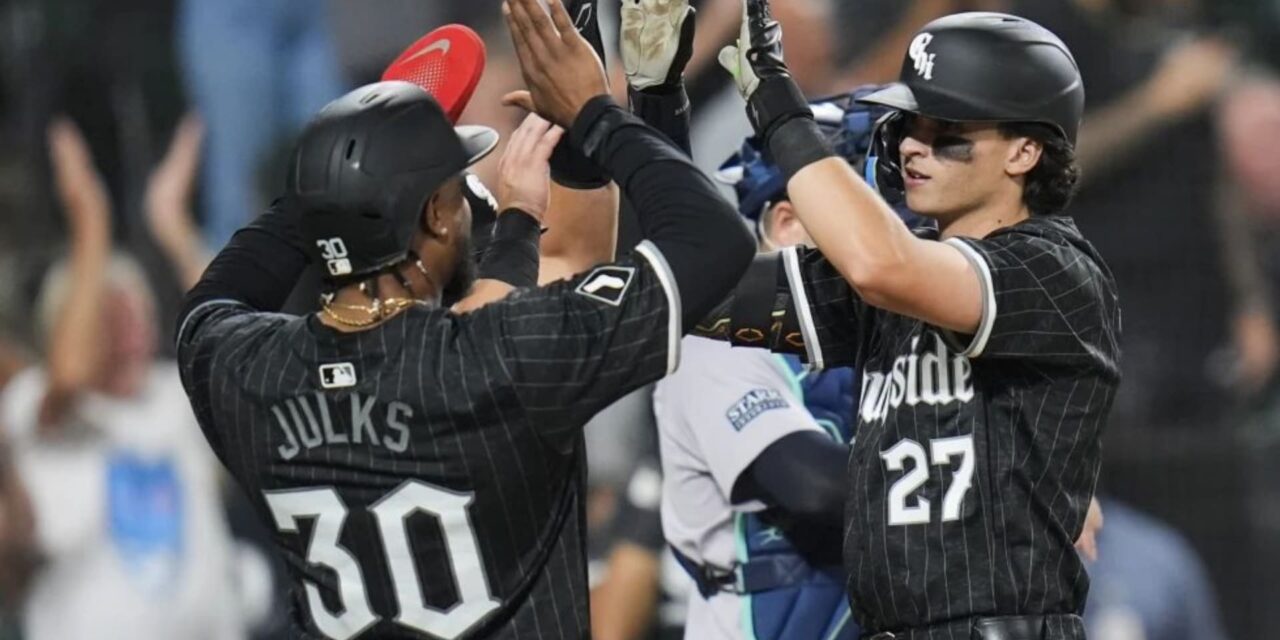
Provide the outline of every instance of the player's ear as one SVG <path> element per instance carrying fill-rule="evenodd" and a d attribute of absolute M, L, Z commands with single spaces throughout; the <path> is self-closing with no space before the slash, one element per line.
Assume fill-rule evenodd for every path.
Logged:
<path fill-rule="evenodd" d="M 462 188 L 462 178 L 456 178 L 447 182 L 432 195 L 424 210 L 423 231 L 432 237 L 447 241 L 452 236 L 457 236 L 463 228 L 470 225 L 470 210 Z"/>
<path fill-rule="evenodd" d="M 782 200 L 772 206 L 767 227 L 770 242 L 779 247 L 795 246 L 808 243 L 809 237 L 798 216 L 792 203 L 788 200 Z"/>
<path fill-rule="evenodd" d="M 419 232 L 428 237 L 432 238 L 436 236 L 435 232 L 438 222 L 438 215 L 436 212 L 439 193 L 437 190 L 428 200 L 424 206 L 419 219 Z"/>
<path fill-rule="evenodd" d="M 448 199 L 446 193 L 447 187 L 442 187 L 432 194 L 424 208 L 421 224 L 421 230 L 430 237 L 440 239 L 446 238 L 451 224 L 449 220 L 450 213 L 445 204 Z"/>
<path fill-rule="evenodd" d="M 1009 145 L 1006 157 L 1005 168 L 1006 173 L 1012 177 L 1026 176 L 1038 163 L 1043 152 L 1043 144 L 1033 138 L 1020 136 L 1007 141 Z"/>

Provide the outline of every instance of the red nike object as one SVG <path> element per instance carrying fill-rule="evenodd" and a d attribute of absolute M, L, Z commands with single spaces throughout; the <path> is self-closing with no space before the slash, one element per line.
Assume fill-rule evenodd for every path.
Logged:
<path fill-rule="evenodd" d="M 408 81 L 422 87 L 438 101 L 450 119 L 456 123 L 470 100 L 483 74 L 486 61 L 486 48 L 478 33 L 463 25 L 451 24 L 439 28 L 422 37 L 406 49 L 387 67 L 382 76 L 383 81 L 395 80 Z"/>

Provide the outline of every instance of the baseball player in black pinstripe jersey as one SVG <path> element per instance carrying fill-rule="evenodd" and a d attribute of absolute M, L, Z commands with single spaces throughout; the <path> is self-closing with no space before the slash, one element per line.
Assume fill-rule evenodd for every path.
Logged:
<path fill-rule="evenodd" d="M 905 56 L 900 82 L 863 99 L 895 109 L 879 126 L 874 152 L 875 189 L 830 151 L 783 63 L 780 27 L 769 15 L 767 0 L 745 0 L 742 36 L 720 56 L 748 103 L 748 115 L 787 179 L 787 195 L 819 251 L 791 249 L 757 261 L 732 299 L 701 326 L 736 343 L 802 350 L 814 367 L 854 364 L 863 374 L 856 440 L 849 462 L 844 555 L 852 604 L 866 639 L 1027 640 L 1084 638 L 1080 617 L 1089 581 L 1072 543 L 1081 533 L 1099 469 L 1101 433 L 1117 387 L 1120 317 L 1114 281 L 1103 260 L 1063 213 L 1077 180 L 1073 152 L 1085 94 L 1075 61 L 1061 40 L 1040 26 L 1009 14 L 971 13 L 943 17 L 920 29 Z M 937 222 L 924 236 L 909 232 L 885 200 L 903 198 L 910 209 Z"/>
<path fill-rule="evenodd" d="M 599 408 L 674 369 L 683 328 L 708 310 L 730 290 L 754 252 L 733 208 L 667 139 L 609 100 L 600 61 L 553 1 L 556 28 L 535 0 L 514 7 L 511 20 L 534 104 L 567 132 L 564 135 L 588 159 L 607 171 L 634 207 L 646 240 L 620 260 L 538 289 L 535 281 L 540 221 L 547 205 L 547 162 L 561 129 L 532 116 L 510 141 L 498 195 L 502 211 L 479 273 L 482 283 L 522 287 L 468 315 L 440 306 L 441 295 L 468 289 L 466 265 L 470 227 L 461 171 L 493 147 L 494 134 L 482 128 L 452 128 L 434 99 L 413 85 L 392 82 L 365 86 L 332 103 L 304 130 L 292 159 L 288 196 L 257 221 L 239 231 L 186 299 L 177 336 L 183 382 L 210 444 L 275 530 L 294 582 L 294 637 L 347 638 L 586 638 L 589 634 L 584 539 L 582 426 Z M 276 313 L 307 259 L 319 262 L 328 274 L 329 293 L 320 314 L 296 317 Z"/>

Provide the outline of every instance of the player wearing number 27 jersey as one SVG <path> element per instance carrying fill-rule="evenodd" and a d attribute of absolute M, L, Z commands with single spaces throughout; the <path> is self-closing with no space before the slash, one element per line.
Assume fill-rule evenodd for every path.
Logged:
<path fill-rule="evenodd" d="M 1074 549 L 1099 469 L 1099 437 L 1118 382 L 1114 285 L 1096 253 L 1067 219 L 1034 219 L 985 238 L 952 241 L 974 262 L 986 291 L 982 323 L 976 336 L 957 336 L 908 317 L 885 312 L 863 302 L 819 253 L 789 250 L 780 256 L 804 321 L 800 322 L 811 361 L 830 366 L 853 363 L 863 372 L 856 442 L 850 464 L 844 553 L 857 620 L 878 629 L 903 629 L 998 613 L 1081 611 L 1088 585 L 1086 572 Z"/>
<path fill-rule="evenodd" d="M 1101 434 L 1118 384 L 1120 314 L 1114 280 L 1101 257 L 1064 214 L 1077 176 L 1073 152 L 1084 101 L 1083 84 L 1073 58 L 1062 41 L 1041 26 L 1005 13 L 963 13 L 937 19 L 920 29 L 906 53 L 899 82 L 858 100 L 894 109 L 879 125 L 872 146 L 877 192 L 836 158 L 798 98 L 782 59 L 780 28 L 769 16 L 767 0 L 745 0 L 747 17 L 738 45 L 721 56 L 735 71 L 753 123 L 787 180 L 787 195 L 820 251 L 789 249 L 761 262 L 729 305 L 731 338 L 781 348 L 802 341 L 811 366 L 854 365 L 862 375 L 856 440 L 849 458 L 843 553 L 851 601 L 864 635 L 875 640 L 1081 640 L 1088 578 L 1073 546 L 1082 529 L 1099 470 Z M 888 202 L 896 200 L 935 223 L 930 234 L 915 235 L 899 222 Z"/>

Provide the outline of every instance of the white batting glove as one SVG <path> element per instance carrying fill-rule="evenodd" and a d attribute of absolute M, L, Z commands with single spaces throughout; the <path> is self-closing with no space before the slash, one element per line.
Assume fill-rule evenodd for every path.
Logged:
<path fill-rule="evenodd" d="M 692 54 L 695 10 L 689 6 L 688 0 L 622 0 L 621 13 L 621 52 L 623 64 L 629 86 L 636 90 L 675 85 L 682 79 L 684 70 Z"/>
<path fill-rule="evenodd" d="M 743 8 L 740 32 L 735 44 L 723 47 L 718 56 L 718 63 L 730 73 L 739 92 L 745 101 L 759 88 L 760 80 L 747 58 L 747 54 L 751 47 L 751 34 L 749 21 L 747 0 L 743 0 Z"/>

